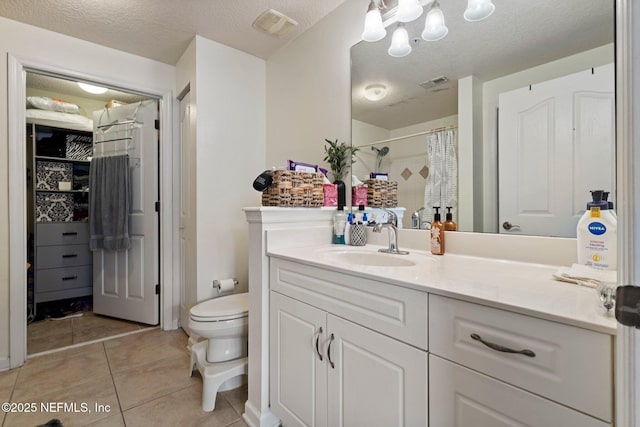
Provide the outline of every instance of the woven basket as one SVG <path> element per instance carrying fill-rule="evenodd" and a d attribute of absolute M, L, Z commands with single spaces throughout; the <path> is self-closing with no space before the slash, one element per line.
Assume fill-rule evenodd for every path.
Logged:
<path fill-rule="evenodd" d="M 290 171 L 286 170 L 277 170 L 273 172 L 273 184 L 266 190 L 262 194 L 262 206 L 269 206 L 294 207 L 316 207 L 323 206 L 324 201 L 323 184 L 323 175 L 321 172 L 315 173 Z"/>
<path fill-rule="evenodd" d="M 397 207 L 397 195 L 398 183 L 394 181 L 389 181 L 374 179 L 370 179 L 363 182 L 367 185 L 367 205 L 371 207 Z"/>

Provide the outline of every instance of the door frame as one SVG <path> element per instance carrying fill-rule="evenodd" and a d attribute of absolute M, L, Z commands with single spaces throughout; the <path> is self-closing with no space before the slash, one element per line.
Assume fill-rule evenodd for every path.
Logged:
<path fill-rule="evenodd" d="M 27 357 L 26 298 L 27 273 L 24 267 L 27 263 L 26 230 L 26 146 L 24 142 L 26 137 L 26 115 L 24 105 L 26 97 L 26 72 L 31 71 L 58 77 L 85 81 L 147 96 L 158 99 L 159 105 L 160 132 L 159 154 L 160 228 L 160 285 L 161 289 L 160 308 L 160 326 L 164 331 L 178 328 L 178 320 L 174 310 L 175 291 L 174 260 L 174 241 L 175 237 L 174 216 L 174 185 L 175 181 L 173 119 L 174 99 L 172 90 L 148 88 L 108 76 L 98 76 L 63 68 L 55 65 L 13 55 L 8 53 L 8 161 L 9 207 L 9 302 L 10 306 L 9 321 L 9 357 L 10 369 L 23 365 Z"/>

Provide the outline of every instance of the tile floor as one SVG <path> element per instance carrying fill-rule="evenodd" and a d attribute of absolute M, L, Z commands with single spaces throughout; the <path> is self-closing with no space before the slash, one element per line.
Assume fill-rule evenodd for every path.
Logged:
<path fill-rule="evenodd" d="M 181 330 L 165 332 L 158 329 L 152 329 L 118 338 L 30 358 L 23 367 L 0 373 L 0 402 L 35 403 L 38 409 L 30 413 L 0 412 L 0 426 L 5 427 L 35 427 L 57 417 L 65 427 L 82 426 L 146 426 L 185 426 L 241 427 L 246 426 L 241 416 L 247 396 L 247 386 L 218 394 L 215 411 L 209 413 L 201 411 L 201 397 L 202 381 L 197 371 L 190 378 L 188 372 L 190 357 L 186 348 L 188 336 Z M 78 411 L 45 412 L 41 410 L 41 402 L 48 403 L 62 402 L 69 406 L 75 404 Z M 110 410 L 96 410 L 96 405 L 100 405 Z M 84 403 L 88 411 L 82 413 Z"/>
<path fill-rule="evenodd" d="M 54 320 L 47 319 L 27 324 L 27 351 L 29 355 L 77 344 L 121 334 L 149 327 L 146 325 L 97 315 L 91 312 L 84 312 L 82 317 Z"/>

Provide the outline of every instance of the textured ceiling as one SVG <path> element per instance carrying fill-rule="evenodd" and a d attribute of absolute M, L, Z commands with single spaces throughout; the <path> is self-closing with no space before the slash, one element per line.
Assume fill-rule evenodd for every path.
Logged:
<path fill-rule="evenodd" d="M 417 38 L 418 42 L 413 42 L 413 52 L 404 58 L 392 58 L 387 53 L 394 26 L 389 27 L 386 39 L 373 43 L 362 42 L 351 49 L 352 65 L 352 114 L 354 118 L 390 130 L 447 116 L 457 114 L 457 79 L 473 74 L 484 82 L 613 42 L 614 38 L 614 0 L 493 0 L 496 7 L 494 14 L 484 21 L 473 23 L 466 22 L 462 15 L 467 2 L 460 0 L 440 0 L 449 32 L 445 39 L 434 42 L 421 41 L 420 34 L 424 25 L 424 15 L 406 27 L 411 38 Z M 365 99 L 363 94 L 364 86 L 374 83 L 382 83 L 388 86 L 388 94 L 382 101 L 372 102 Z M 449 77 L 449 83 L 429 91 L 418 84 L 442 75 Z"/>
<path fill-rule="evenodd" d="M 0 15 L 10 19 L 40 27 L 116 49 L 174 65 L 196 34 L 265 59 L 286 43 L 295 38 L 341 4 L 343 0 L 137 0 L 0 0 Z M 292 33 L 281 38 L 272 37 L 254 29 L 251 24 L 263 11 L 273 8 L 297 21 L 299 25 Z"/>

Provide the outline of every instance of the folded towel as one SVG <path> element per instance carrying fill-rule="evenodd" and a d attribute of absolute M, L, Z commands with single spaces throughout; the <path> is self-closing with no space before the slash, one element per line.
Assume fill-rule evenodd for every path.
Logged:
<path fill-rule="evenodd" d="M 556 273 L 552 274 L 553 278 L 559 281 L 576 284 L 582 286 L 594 288 L 604 284 L 615 285 L 617 281 L 617 272 L 613 270 L 600 270 L 589 266 L 578 264 L 572 264 L 571 268 L 561 267 Z"/>

